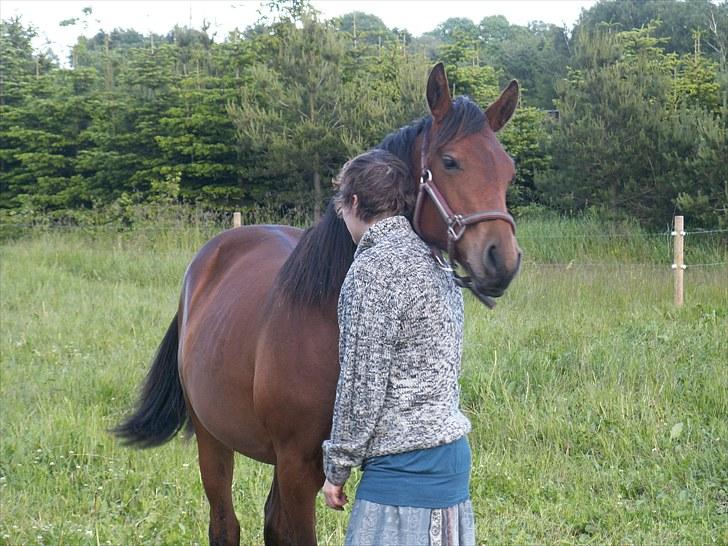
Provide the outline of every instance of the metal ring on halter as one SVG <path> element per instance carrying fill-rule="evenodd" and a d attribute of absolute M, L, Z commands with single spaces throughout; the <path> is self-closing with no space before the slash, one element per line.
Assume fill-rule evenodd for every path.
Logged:
<path fill-rule="evenodd" d="M 425 169 L 422 173 L 420 181 L 420 184 L 425 184 L 423 183 L 431 182 L 433 178 L 432 173 L 429 169 Z"/>

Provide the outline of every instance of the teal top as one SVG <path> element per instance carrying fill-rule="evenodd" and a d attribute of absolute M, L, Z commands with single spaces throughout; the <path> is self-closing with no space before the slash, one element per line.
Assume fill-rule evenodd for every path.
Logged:
<path fill-rule="evenodd" d="M 456 441 L 435 447 L 369 458 L 362 463 L 363 475 L 355 498 L 384 505 L 436 509 L 447 508 L 456 505 L 469 499 L 469 486 L 471 462 L 471 451 L 466 435 Z"/>

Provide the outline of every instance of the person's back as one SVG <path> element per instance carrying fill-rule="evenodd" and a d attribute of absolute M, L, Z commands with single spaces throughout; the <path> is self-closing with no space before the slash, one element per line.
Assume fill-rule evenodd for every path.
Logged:
<path fill-rule="evenodd" d="M 450 275 L 438 268 L 427 247 L 414 232 L 404 216 L 395 216 L 378 221 L 366 232 L 357 249 L 354 262 L 343 284 L 338 306 L 340 333 L 341 384 L 358 384 L 358 377 L 347 378 L 347 374 L 364 374 L 362 360 L 373 361 L 366 373 L 379 376 L 367 390 L 368 399 L 356 399 L 361 407 L 348 407 L 346 411 L 355 411 L 359 418 L 355 426 L 362 429 L 372 420 L 373 429 L 367 431 L 366 446 L 347 445 L 347 449 L 366 450 L 360 454 L 365 458 L 431 447 L 453 441 L 469 431 L 470 424 L 458 407 L 458 381 L 462 348 L 463 306 L 462 294 Z M 350 370 L 349 362 L 358 359 L 358 366 Z M 371 397 L 380 394 L 380 406 Z M 392 351 L 384 359 L 380 351 Z M 348 443 L 342 436 L 338 442 Z M 375 387 L 384 392 L 373 392 Z"/>
<path fill-rule="evenodd" d="M 347 533 L 346 544 L 360 546 L 426 544 L 474 544 L 473 514 L 469 499 L 470 449 L 466 436 L 471 424 L 459 409 L 459 377 L 463 334 L 463 296 L 449 273 L 439 268 L 426 244 L 415 234 L 405 214 L 413 204 L 406 201 L 407 167 L 391 154 L 379 150 L 358 157 L 342 169 L 338 206 L 358 249 L 342 287 L 338 304 L 340 371 L 330 439 L 324 442 L 325 498 L 329 506 L 340 510 L 347 501 L 342 488 L 354 466 L 361 466 L 363 471 Z"/>

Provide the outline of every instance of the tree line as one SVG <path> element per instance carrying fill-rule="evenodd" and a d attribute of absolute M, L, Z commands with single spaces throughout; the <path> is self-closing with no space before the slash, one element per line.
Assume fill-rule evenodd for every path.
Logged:
<path fill-rule="evenodd" d="M 272 2 L 272 15 L 220 39 L 204 23 L 200 29 L 176 27 L 165 35 L 144 34 L 131 29 L 116 29 L 77 39 L 66 68 L 51 51 L 37 51 L 31 45 L 37 31 L 18 18 L 2 21 L 0 36 L 0 213 L 5 218 L 41 213 L 58 219 L 83 218 L 84 212 L 111 206 L 121 209 L 147 203 L 190 203 L 220 211 L 260 205 L 317 210 L 330 194 L 330 180 L 348 158 L 377 144 L 388 133 L 426 114 L 424 91 L 427 71 L 437 60 L 445 63 L 454 94 L 466 94 L 485 107 L 512 77 L 522 84 L 521 108 L 500 138 L 519 167 L 509 198 L 516 215 L 547 210 L 635 218 L 645 225 L 662 226 L 676 211 L 690 216 L 692 225 L 728 226 L 728 68 L 728 2 L 704 0 L 602 0 L 584 12 L 572 29 L 537 22 L 515 26 L 499 15 L 477 22 L 453 17 L 420 37 L 386 26 L 379 18 L 358 11 L 325 21 L 305 0 Z M 93 15 L 88 7 L 61 25 L 79 25 Z"/>

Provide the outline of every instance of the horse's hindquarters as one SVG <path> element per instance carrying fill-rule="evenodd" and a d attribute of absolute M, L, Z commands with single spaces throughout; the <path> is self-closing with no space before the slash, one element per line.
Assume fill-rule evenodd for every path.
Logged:
<path fill-rule="evenodd" d="M 205 245 L 192 262 L 185 277 L 180 312 L 180 343 L 179 366 L 181 380 L 191 412 L 205 429 L 220 442 L 234 450 L 266 463 L 275 463 L 272 441 L 254 406 L 253 394 L 256 377 L 256 344 L 267 319 L 264 312 L 270 291 L 278 271 L 296 242 L 299 231 L 283 227 L 256 226 L 225 232 Z"/>

